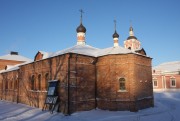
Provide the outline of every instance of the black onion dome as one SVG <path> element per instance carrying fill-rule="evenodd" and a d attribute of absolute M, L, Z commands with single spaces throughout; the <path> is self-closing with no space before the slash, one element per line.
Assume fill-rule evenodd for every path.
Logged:
<path fill-rule="evenodd" d="M 129 30 L 129 31 L 133 31 L 132 25 Z"/>
<path fill-rule="evenodd" d="M 126 39 L 128 40 L 132 39 L 136 39 L 136 40 L 138 39 L 134 36 L 130 36 Z"/>
<path fill-rule="evenodd" d="M 78 32 L 84 32 L 85 33 L 86 32 L 86 28 L 82 25 L 82 22 L 77 28 L 76 30 L 78 34 Z"/>
<path fill-rule="evenodd" d="M 119 38 L 119 34 L 115 31 L 114 35 L 113 33 L 113 38 Z"/>

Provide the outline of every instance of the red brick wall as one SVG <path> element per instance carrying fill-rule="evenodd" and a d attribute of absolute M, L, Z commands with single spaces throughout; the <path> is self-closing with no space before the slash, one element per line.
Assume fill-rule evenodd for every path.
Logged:
<path fill-rule="evenodd" d="M 112 55 L 100 57 L 98 58 L 97 67 L 97 88 L 98 104 L 98 108 L 104 109 L 117 110 L 135 110 L 134 108 L 140 109 L 144 107 L 140 105 L 138 106 L 140 107 L 136 106 L 139 104 L 134 104 L 137 100 L 142 100 L 148 98 L 150 98 L 146 100 L 152 100 L 145 106 L 148 107 L 153 106 L 153 93 L 152 82 L 151 63 L 151 59 L 146 57 L 141 56 L 132 54 L 129 54 L 125 55 Z M 119 88 L 119 79 L 121 78 L 125 78 L 126 82 L 126 90 L 124 91 L 120 91 Z M 146 90 L 148 91 L 143 91 Z"/>
<path fill-rule="evenodd" d="M 0 58 L 0 70 L 6 69 L 5 68 L 5 66 L 8 65 L 14 65 L 19 64 L 24 62 L 25 61 L 20 61 L 6 60 L 1 60 Z"/>
<path fill-rule="evenodd" d="M 180 75 L 178 74 L 168 74 L 160 75 L 162 74 L 156 75 L 154 73 L 153 78 L 158 81 L 158 86 L 156 87 L 152 87 L 155 89 L 179 89 L 180 87 Z M 171 87 L 171 82 L 170 81 L 172 77 L 175 78 L 176 82 L 176 87 Z"/>
<path fill-rule="evenodd" d="M 42 54 L 39 52 L 38 52 L 35 57 L 34 60 L 37 61 L 42 59 L 43 58 L 43 54 Z"/>
<path fill-rule="evenodd" d="M 1 86 L 0 90 L 1 88 L 0 94 L 0 98 L 6 100 L 14 102 L 17 102 L 18 100 L 18 71 L 16 70 L 14 71 L 9 71 L 11 72 L 1 74 L 1 76 L 4 78 L 0 78 L 0 88 Z"/>
<path fill-rule="evenodd" d="M 96 108 L 96 106 L 101 109 L 116 110 L 127 110 L 136 111 L 143 108 L 153 106 L 152 82 L 151 65 L 151 59 L 146 57 L 132 54 L 120 55 L 113 55 L 105 56 L 97 58 L 75 54 L 66 54 L 47 59 L 38 61 L 21 66 L 19 70 L 6 73 L 2 73 L 5 75 L 3 82 L 13 76 L 18 73 L 19 87 L 19 96 L 18 101 L 25 104 L 36 107 L 42 108 L 43 106 L 46 94 L 46 86 L 48 80 L 55 80 L 59 81 L 58 89 L 58 93 L 60 106 L 59 111 L 68 114 L 68 104 L 69 106 L 69 114 L 77 111 L 90 110 Z M 123 91 L 119 90 L 119 78 L 125 78 L 126 82 L 125 86 L 127 90 Z M 8 92 L 4 93 L 3 98 L 7 100 L 12 100 L 13 90 L 8 90 Z M 34 76 L 35 83 L 34 84 L 34 88 L 32 91 L 31 80 L 32 76 Z M 39 83 L 38 78 L 40 74 L 41 76 L 40 84 L 41 83 L 40 90 L 38 87 Z M 46 77 L 48 73 L 49 77 L 47 81 Z M 69 102 L 67 101 L 69 96 Z"/>

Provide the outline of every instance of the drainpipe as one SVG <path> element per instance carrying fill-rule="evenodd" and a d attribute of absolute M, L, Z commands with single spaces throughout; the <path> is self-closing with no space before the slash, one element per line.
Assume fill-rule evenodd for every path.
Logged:
<path fill-rule="evenodd" d="M 20 74 L 20 70 L 18 73 L 17 82 L 17 103 L 19 103 L 19 84 L 20 76 L 19 78 Z"/>
<path fill-rule="evenodd" d="M 2 80 L 0 81 L 2 81 L 1 85 L 2 83 L 1 88 L 1 99 L 2 101 L 3 93 L 3 81 L 4 79 L 2 74 L 1 73 Z"/>
<path fill-rule="evenodd" d="M 95 110 L 97 107 L 97 69 L 96 65 L 97 61 L 97 57 L 96 60 L 95 58 L 93 63 L 95 67 Z"/>
<path fill-rule="evenodd" d="M 67 114 L 65 115 L 70 115 L 70 89 L 69 85 L 70 81 L 69 83 L 70 79 L 70 62 L 71 54 L 70 52 L 68 59 L 68 69 L 67 82 L 67 89 L 68 87 L 67 92 L 67 99 L 68 97 L 67 102 L 68 100 L 67 105 Z"/>

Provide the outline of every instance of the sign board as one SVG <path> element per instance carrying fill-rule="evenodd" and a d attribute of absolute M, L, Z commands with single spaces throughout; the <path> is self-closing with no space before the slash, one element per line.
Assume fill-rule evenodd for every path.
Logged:
<path fill-rule="evenodd" d="M 53 81 L 48 81 L 49 84 L 47 94 L 44 105 L 42 110 L 44 110 L 47 105 L 51 105 L 49 107 L 49 109 L 51 112 L 52 114 L 53 112 L 53 111 L 57 103 L 58 97 L 57 90 L 58 84 L 58 80 L 51 80 Z"/>
<path fill-rule="evenodd" d="M 48 91 L 47 95 L 55 96 L 56 94 L 57 87 L 58 85 L 58 81 L 56 80 L 51 81 L 47 82 L 49 83 Z"/>

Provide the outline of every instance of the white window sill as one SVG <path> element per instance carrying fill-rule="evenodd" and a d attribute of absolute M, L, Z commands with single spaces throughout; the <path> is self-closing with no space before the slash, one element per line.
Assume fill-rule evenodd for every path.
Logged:
<path fill-rule="evenodd" d="M 118 92 L 129 92 L 126 90 L 118 90 Z"/>

